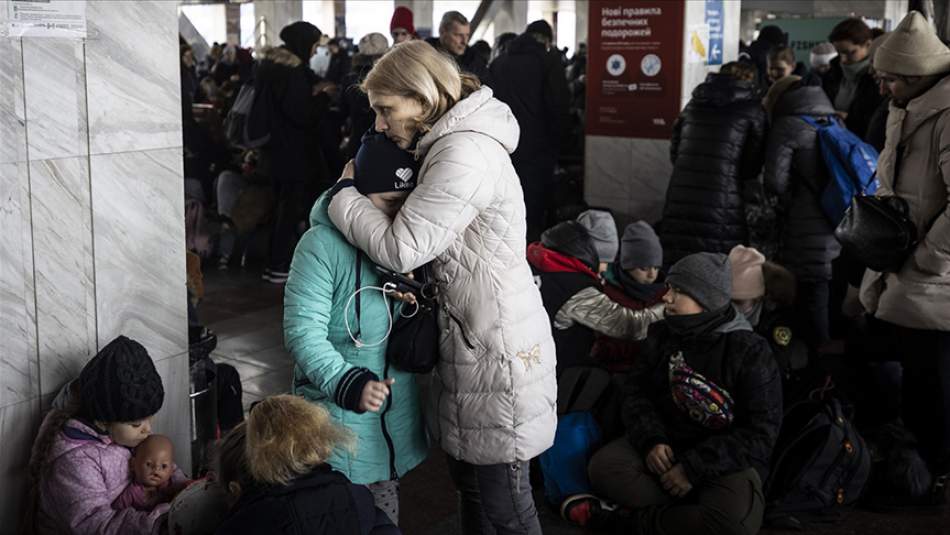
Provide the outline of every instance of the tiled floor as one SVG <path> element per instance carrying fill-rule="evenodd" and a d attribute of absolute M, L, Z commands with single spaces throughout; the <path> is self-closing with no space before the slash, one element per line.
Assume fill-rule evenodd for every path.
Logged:
<path fill-rule="evenodd" d="M 283 348 L 281 331 L 282 315 L 282 287 L 260 281 L 258 272 L 233 269 L 227 272 L 218 272 L 210 268 L 205 273 L 206 295 L 200 311 L 202 320 L 218 334 L 219 344 L 212 357 L 217 361 L 229 363 L 237 368 L 242 377 L 245 409 L 253 402 L 266 396 L 288 391 L 292 380 L 292 359 Z M 455 493 L 447 473 L 444 455 L 437 447 L 430 452 L 429 459 L 401 480 L 401 529 L 408 535 L 455 535 L 460 533 L 457 523 Z M 807 533 L 817 535 L 950 535 L 950 513 L 946 509 L 930 514 L 880 514 L 857 510 L 848 514 L 843 522 L 811 528 Z M 543 496 L 535 492 L 544 533 L 550 535 L 578 535 L 586 532 L 566 524 L 549 508 L 543 505 Z M 762 535 L 776 535 L 790 532 L 763 530 Z"/>

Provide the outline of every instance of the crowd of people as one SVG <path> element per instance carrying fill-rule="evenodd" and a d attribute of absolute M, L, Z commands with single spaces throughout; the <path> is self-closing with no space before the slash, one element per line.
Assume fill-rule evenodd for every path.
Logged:
<path fill-rule="evenodd" d="M 469 45 L 471 25 L 457 11 L 444 14 L 437 39 L 417 39 L 410 10 L 398 7 L 390 25 L 393 48 L 382 34 L 364 35 L 351 58 L 344 40 L 328 41 L 329 62 L 314 61 L 326 39 L 314 25 L 296 21 L 279 32 L 284 45 L 260 51 L 256 59 L 234 47 L 217 48 L 199 68 L 189 47 L 182 45 L 186 174 L 195 208 L 188 243 L 227 270 L 244 256 L 256 231 L 269 243 L 264 280 L 284 286 L 284 342 L 295 363 L 292 393 L 263 399 L 219 441 L 210 479 L 190 480 L 175 465 L 171 442 L 151 432 L 151 418 L 163 404 L 164 388 L 145 347 L 122 336 L 103 348 L 59 394 L 36 439 L 30 466 L 32 486 L 24 533 L 400 533 L 400 478 L 425 460 L 433 443 L 440 445 L 459 499 L 461 533 L 541 534 L 531 477 L 540 467 L 549 499 L 567 521 L 602 533 L 755 533 L 783 504 L 771 478 L 790 407 L 834 395 L 869 442 L 881 471 L 873 492 L 914 505 L 942 506 L 950 456 L 950 51 L 919 12 L 911 12 L 892 32 L 875 37 L 861 19 L 844 19 L 812 53 L 809 68 L 795 61 L 781 29 L 768 25 L 744 52 L 698 86 L 674 126 L 670 152 L 673 168 L 661 222 L 634 221 L 620 230 L 610 211 L 589 206 L 566 217 L 546 200 L 579 119 L 586 65 L 582 50 L 569 62 L 554 46 L 551 26 L 540 20 L 491 46 Z M 877 195 L 904 198 L 920 239 L 899 271 L 873 272 L 842 251 L 821 200 L 830 179 L 819 130 L 834 123 L 880 149 Z M 267 141 L 252 149 L 228 139 L 220 124 L 246 85 L 255 91 L 247 132 L 258 115 L 265 117 Z M 558 458 L 572 439 L 566 412 L 595 371 L 607 377 L 590 406 L 596 432 L 584 448 Z M 899 433 L 906 456 L 896 461 L 871 441 L 882 425 Z M 829 507 L 857 502 L 843 482 L 827 498 Z M 888 474 L 909 474 L 907 459 L 914 463 L 915 485 L 888 484 Z M 837 445 L 846 457 L 864 448 L 858 436 Z M 559 486 L 573 463 L 572 486 Z"/>

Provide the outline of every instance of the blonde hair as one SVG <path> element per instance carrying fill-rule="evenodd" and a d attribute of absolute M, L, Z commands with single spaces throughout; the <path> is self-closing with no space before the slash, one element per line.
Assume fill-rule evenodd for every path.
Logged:
<path fill-rule="evenodd" d="M 423 111 L 420 116 L 414 119 L 416 129 L 423 132 L 429 131 L 439 118 L 460 101 L 481 87 L 479 80 L 475 76 L 465 73 L 461 73 L 455 61 L 447 55 L 439 51 L 424 41 L 414 40 L 396 45 L 380 59 L 366 77 L 361 86 L 363 91 L 414 99 L 421 105 Z"/>
<path fill-rule="evenodd" d="M 352 440 L 350 433 L 333 422 L 328 411 L 323 407 L 292 395 L 279 395 L 265 399 L 254 406 L 248 417 L 246 425 L 246 460 L 251 477 L 258 482 L 277 485 L 285 485 L 295 478 L 311 471 L 314 467 L 325 463 L 335 447 L 350 444 Z"/>

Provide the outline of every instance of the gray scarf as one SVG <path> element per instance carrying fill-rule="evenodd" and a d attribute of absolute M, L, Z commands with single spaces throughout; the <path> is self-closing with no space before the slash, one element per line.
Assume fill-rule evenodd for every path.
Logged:
<path fill-rule="evenodd" d="M 855 96 L 859 80 L 867 71 L 870 64 L 870 56 L 859 62 L 847 65 L 840 64 L 843 74 L 842 80 L 834 101 L 834 108 L 839 111 L 848 111 Z"/>

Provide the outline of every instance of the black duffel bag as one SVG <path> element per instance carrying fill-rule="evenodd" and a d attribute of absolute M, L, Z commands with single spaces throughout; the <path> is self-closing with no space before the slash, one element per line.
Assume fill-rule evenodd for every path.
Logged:
<path fill-rule="evenodd" d="M 918 235 L 917 228 L 909 216 L 909 206 L 905 200 L 897 196 L 880 197 L 868 196 L 856 196 L 834 233 L 844 251 L 866 267 L 879 272 L 898 272 L 915 249 L 918 243 Z"/>

